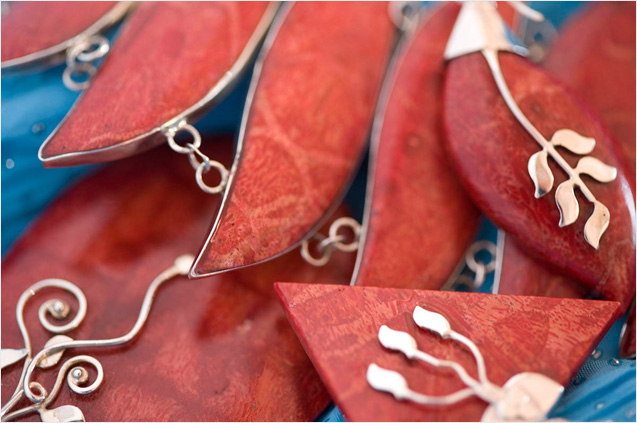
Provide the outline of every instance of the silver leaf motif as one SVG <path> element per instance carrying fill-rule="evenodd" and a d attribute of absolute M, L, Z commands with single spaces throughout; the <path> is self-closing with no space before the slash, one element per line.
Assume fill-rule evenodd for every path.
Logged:
<path fill-rule="evenodd" d="M 560 219 L 559 226 L 562 227 L 567 226 L 575 222 L 579 215 L 579 205 L 574 192 L 574 182 L 571 180 L 567 180 L 559 185 L 556 190 L 555 196 L 556 202 L 560 212 Z"/>
<path fill-rule="evenodd" d="M 84 416 L 81 410 L 77 407 L 70 405 L 65 405 L 51 410 L 45 409 L 40 409 L 40 416 L 43 422 L 85 422 Z"/>
<path fill-rule="evenodd" d="M 60 360 L 65 350 L 61 350 L 44 358 L 38 362 L 37 366 L 41 368 L 48 368 L 56 365 Z M 56 335 L 51 338 L 46 342 L 45 347 L 46 348 L 63 343 L 73 341 L 73 339 L 67 336 L 63 335 Z"/>
<path fill-rule="evenodd" d="M 535 185 L 535 197 L 539 198 L 551 191 L 554 181 L 554 177 L 550 169 L 548 162 L 548 153 L 545 149 L 532 155 L 528 163 L 528 172 Z"/>
<path fill-rule="evenodd" d="M 378 335 L 378 339 L 383 346 L 388 349 L 401 352 L 411 358 L 414 352 L 418 349 L 416 340 L 409 334 L 405 332 L 394 330 L 384 325 L 380 329 Z"/>
<path fill-rule="evenodd" d="M 617 169 L 604 163 L 598 159 L 593 157 L 585 157 L 580 159 L 576 166 L 575 171 L 579 174 L 585 174 L 600 182 L 605 183 L 611 182 L 615 180 L 617 176 Z"/>
<path fill-rule="evenodd" d="M 395 371 L 385 369 L 375 364 L 369 364 L 366 376 L 368 382 L 374 389 L 392 394 L 395 398 L 400 399 L 405 398 L 405 392 L 408 391 L 408 386 L 406 381 L 402 375 Z"/>
<path fill-rule="evenodd" d="M 2 370 L 3 369 L 23 359 L 27 355 L 28 351 L 26 348 L 20 349 L 13 349 L 3 348 L 1 351 L 0 361 Z"/>
<path fill-rule="evenodd" d="M 587 221 L 584 228 L 584 235 L 587 242 L 596 249 L 598 249 L 600 240 L 603 234 L 609 226 L 610 218 L 610 213 L 607 207 L 597 201 L 594 204 L 594 208 L 593 212 Z"/>
<path fill-rule="evenodd" d="M 550 141 L 555 147 L 559 146 L 565 148 L 575 154 L 582 155 L 588 154 L 592 152 L 595 146 L 596 142 L 594 138 L 584 137 L 576 132 L 569 129 L 563 129 L 556 131 Z"/>
<path fill-rule="evenodd" d="M 451 330 L 449 322 L 445 317 L 438 313 L 428 311 L 419 306 L 416 306 L 413 312 L 413 320 L 419 327 L 433 331 L 443 338 L 447 338 L 450 334 Z"/>

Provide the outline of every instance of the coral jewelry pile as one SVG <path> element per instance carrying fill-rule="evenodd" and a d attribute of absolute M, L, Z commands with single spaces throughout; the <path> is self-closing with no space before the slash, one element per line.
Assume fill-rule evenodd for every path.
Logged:
<path fill-rule="evenodd" d="M 194 421 L 314 420 L 333 400 L 349 421 L 541 421 L 550 419 L 566 388 L 613 324 L 627 314 L 619 348 L 623 359 L 635 356 L 635 3 L 587 4 L 555 38 L 534 39 L 527 28 L 552 28 L 543 15 L 520 2 L 456 2 L 422 5 L 406 2 L 11 2 L 2 4 L 2 74 L 17 79 L 59 64 L 59 83 L 82 95 L 38 150 L 45 168 L 112 162 L 61 194 L 12 246 L 2 263 L 2 422 L 37 417 L 45 421 L 123 420 Z M 196 124 L 214 114 L 246 77 L 250 82 L 236 142 Z M 361 224 L 342 203 L 369 149 L 366 193 L 349 191 L 365 198 Z M 482 214 L 498 228 L 497 243 L 476 237 Z M 494 280 L 490 293 L 458 292 L 485 290 L 487 278 Z"/>

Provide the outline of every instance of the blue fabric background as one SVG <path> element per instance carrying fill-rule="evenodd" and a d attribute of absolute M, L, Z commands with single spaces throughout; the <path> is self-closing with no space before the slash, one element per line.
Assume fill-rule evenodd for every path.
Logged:
<path fill-rule="evenodd" d="M 45 71 L 11 76 L 2 75 L 1 110 L 1 136 L 2 159 L 1 164 L 1 248 L 3 256 L 29 224 L 63 189 L 98 167 L 95 166 L 55 169 L 44 169 L 37 158 L 38 148 L 71 107 L 77 96 L 65 88 L 61 82 L 62 66 Z M 620 320 L 613 327 L 598 347 L 598 353 L 589 359 L 554 410 L 552 416 L 579 421 L 636 421 L 635 360 L 617 360 L 619 335 L 624 319 Z M 196 125 L 201 132 L 235 132 L 239 124 L 243 102 L 249 81 L 245 77 L 239 87 L 224 101 Z M 531 2 L 532 6 L 544 13 L 558 27 L 582 2 Z M 359 217 L 362 213 L 366 168 L 365 162 L 346 199 Z M 338 409 L 331 405 L 317 420 L 322 421 L 345 421 Z M 495 228 L 485 220 L 481 237 L 495 240 Z M 491 279 L 482 287 L 485 291 L 490 289 Z"/>

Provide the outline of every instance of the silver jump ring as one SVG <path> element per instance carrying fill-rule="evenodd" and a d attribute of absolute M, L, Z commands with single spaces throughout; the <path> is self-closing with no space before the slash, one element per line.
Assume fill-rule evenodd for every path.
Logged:
<path fill-rule="evenodd" d="M 320 258 L 316 258 L 312 256 L 309 250 L 309 240 L 303 240 L 301 247 L 301 255 L 305 261 L 312 265 L 316 267 L 322 267 L 328 263 L 332 253 L 332 248 L 326 248 L 320 246 L 326 241 L 330 242 L 330 238 L 325 237 L 317 232 L 312 238 L 320 241 L 319 242 L 318 250 L 323 254 Z"/>
<path fill-rule="evenodd" d="M 110 45 L 108 39 L 100 35 L 95 35 L 78 43 L 69 49 L 66 58 L 67 66 L 72 66 L 78 62 L 87 63 L 93 62 L 105 56 L 110 51 Z"/>
<path fill-rule="evenodd" d="M 480 267 L 483 267 L 482 271 L 485 273 L 490 273 L 495 270 L 496 262 L 496 246 L 490 241 L 483 240 L 474 243 L 470 246 L 465 255 L 465 258 L 467 265 L 474 273 L 478 272 Z M 477 253 L 484 250 L 488 252 L 492 257 L 488 263 L 477 262 L 476 257 Z"/>
<path fill-rule="evenodd" d="M 63 82 L 66 87 L 71 90 L 76 91 L 80 91 L 86 89 L 90 85 L 91 77 L 95 74 L 96 70 L 95 66 L 89 63 L 77 63 L 77 62 L 72 65 L 66 67 L 63 73 Z M 86 81 L 80 82 L 73 79 L 73 74 L 83 74 L 88 75 Z"/>
<path fill-rule="evenodd" d="M 200 163 L 196 170 L 196 179 L 197 183 L 202 190 L 207 193 L 212 194 L 217 194 L 223 191 L 227 183 L 228 179 L 228 171 L 223 164 L 213 160 L 208 160 Z M 203 180 L 203 173 L 207 173 L 211 168 L 215 168 L 219 173 L 221 177 L 221 180 L 218 185 L 212 187 L 206 184 Z"/>
<path fill-rule="evenodd" d="M 335 220 L 329 228 L 329 237 L 332 241 L 333 246 L 343 252 L 352 252 L 358 250 L 361 229 L 360 224 L 355 219 L 348 217 L 342 217 Z M 345 237 L 337 234 L 342 227 L 348 227 L 353 231 L 354 237 L 352 241 L 348 244 L 343 243 Z"/>
<path fill-rule="evenodd" d="M 178 153 L 183 154 L 189 154 L 194 150 L 189 146 L 183 147 L 177 144 L 174 137 L 182 130 L 187 132 L 191 135 L 193 139 L 190 144 L 197 150 L 201 145 L 201 137 L 199 133 L 196 128 L 191 125 L 186 123 L 181 123 L 178 127 L 174 128 L 170 128 L 164 132 L 167 139 L 169 145 L 172 149 Z"/>

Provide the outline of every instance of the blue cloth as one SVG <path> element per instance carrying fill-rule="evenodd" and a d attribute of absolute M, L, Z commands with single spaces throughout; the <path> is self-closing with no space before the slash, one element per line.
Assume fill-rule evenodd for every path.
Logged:
<path fill-rule="evenodd" d="M 2 150 L 1 173 L 2 203 L 1 214 L 1 243 L 3 256 L 27 226 L 63 189 L 95 169 L 96 166 L 54 169 L 44 169 L 37 158 L 38 148 L 71 107 L 78 95 L 65 88 L 61 82 L 62 66 L 42 72 L 10 76 L 2 75 L 1 110 Z M 624 319 L 620 320 L 613 327 L 597 348 L 598 354 L 588 360 L 553 412 L 553 416 L 578 421 L 636 421 L 635 360 L 617 360 L 619 332 Z M 248 82 L 247 76 L 233 93 L 196 125 L 203 132 L 235 132 L 238 127 Z M 532 2 L 535 7 L 546 14 L 555 25 L 560 25 L 582 2 Z M 365 162 L 346 199 L 358 216 L 362 215 L 366 169 Z M 322 421 L 345 421 L 337 407 L 331 406 L 316 419 Z M 480 237 L 495 240 L 495 227 L 485 221 Z M 486 280 L 483 290 L 488 290 L 493 280 Z"/>

